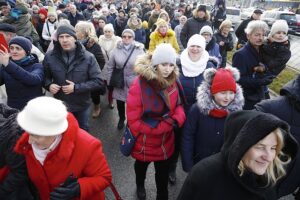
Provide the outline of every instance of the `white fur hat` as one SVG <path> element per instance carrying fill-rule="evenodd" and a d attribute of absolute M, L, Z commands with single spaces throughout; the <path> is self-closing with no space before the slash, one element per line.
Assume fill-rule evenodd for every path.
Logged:
<path fill-rule="evenodd" d="M 274 35 L 276 32 L 281 31 L 286 32 L 284 33 L 288 34 L 288 25 L 286 21 L 284 20 L 276 20 L 272 26 L 269 34 L 269 37 Z"/>
<path fill-rule="evenodd" d="M 200 35 L 202 35 L 202 33 L 211 33 L 209 34 L 213 35 L 213 32 L 211 27 L 207 25 L 205 26 L 203 26 L 200 31 Z"/>
<path fill-rule="evenodd" d="M 193 45 L 200 46 L 204 51 L 206 47 L 206 42 L 204 37 L 198 34 L 194 34 L 189 40 L 187 44 L 187 48 L 188 48 Z"/>
<path fill-rule="evenodd" d="M 67 115 L 68 114 L 67 109 L 63 102 L 54 98 L 50 97 L 42 96 L 44 97 L 38 97 L 29 101 L 23 110 L 19 113 L 17 117 L 17 121 L 21 128 L 22 128 L 28 133 L 40 136 L 53 136 L 61 134 L 66 130 L 68 126 Z"/>
<path fill-rule="evenodd" d="M 164 63 L 170 63 L 174 65 L 176 65 L 176 59 L 177 55 L 175 49 L 168 43 L 161 43 L 163 44 L 159 44 L 155 49 L 152 56 L 152 64 L 153 66 Z"/>

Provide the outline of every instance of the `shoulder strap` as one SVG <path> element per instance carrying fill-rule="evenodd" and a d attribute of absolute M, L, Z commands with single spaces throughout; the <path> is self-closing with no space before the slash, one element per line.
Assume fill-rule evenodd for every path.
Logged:
<path fill-rule="evenodd" d="M 50 33 L 48 21 L 46 23 L 49 36 L 51 37 L 51 33 Z"/>
<path fill-rule="evenodd" d="M 122 200 L 122 199 L 116 188 L 112 182 L 111 182 L 109 186 L 111 189 L 114 195 L 116 200 Z"/>
<path fill-rule="evenodd" d="M 126 66 L 128 61 L 130 58 L 132 54 L 135 49 L 135 48 L 134 46 L 130 53 L 125 62 L 123 66 L 123 71 L 125 67 Z"/>

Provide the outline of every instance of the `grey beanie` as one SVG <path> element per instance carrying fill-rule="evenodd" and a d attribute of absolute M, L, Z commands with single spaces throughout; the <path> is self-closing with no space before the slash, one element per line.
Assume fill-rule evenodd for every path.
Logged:
<path fill-rule="evenodd" d="M 135 34 L 133 30 L 129 29 L 124 29 L 122 33 L 122 37 L 124 34 L 124 33 L 128 33 L 132 35 L 133 37 L 134 38 L 135 38 Z"/>
<path fill-rule="evenodd" d="M 176 65 L 176 59 L 177 55 L 175 49 L 168 43 L 161 43 L 163 44 L 159 44 L 154 51 L 152 57 L 152 65 L 155 66 L 159 64 L 166 63 L 170 63 L 174 65 Z"/>
<path fill-rule="evenodd" d="M 59 35 L 64 34 L 68 34 L 75 38 L 77 41 L 77 38 L 75 30 L 73 26 L 71 25 L 66 25 L 68 24 L 59 26 L 56 33 L 57 33 L 57 37 L 58 39 Z"/>

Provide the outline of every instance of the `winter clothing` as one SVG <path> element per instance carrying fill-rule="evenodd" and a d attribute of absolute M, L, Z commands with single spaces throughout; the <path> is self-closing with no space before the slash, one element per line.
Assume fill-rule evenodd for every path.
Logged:
<path fill-rule="evenodd" d="M 42 36 L 44 40 L 49 41 L 53 40 L 52 39 L 51 37 L 54 33 L 57 28 L 57 23 L 56 19 L 54 22 L 49 21 L 49 18 L 44 24 L 42 32 Z"/>
<path fill-rule="evenodd" d="M 206 25 L 211 26 L 211 22 L 209 21 L 208 16 L 202 19 L 198 18 L 195 14 L 192 18 L 189 18 L 183 27 L 181 32 L 180 34 L 180 38 L 182 45 L 186 48 L 188 40 L 189 40 L 191 36 L 195 34 L 199 34 L 200 31 L 202 27 Z"/>
<path fill-rule="evenodd" d="M 200 35 L 202 35 L 204 33 L 210 33 L 208 34 L 213 35 L 213 32 L 211 27 L 207 25 L 206 25 L 202 27 L 200 31 Z"/>
<path fill-rule="evenodd" d="M 276 33 L 280 31 L 282 31 L 287 34 L 288 34 L 288 30 L 289 28 L 286 20 L 276 20 L 273 24 L 272 26 L 268 37 L 271 37 Z"/>
<path fill-rule="evenodd" d="M 181 42 L 180 38 L 180 34 L 183 27 L 184 26 L 180 24 L 176 26 L 174 30 L 176 37 L 176 39 L 180 49 L 180 52 L 178 53 L 183 53 L 181 52 L 185 49 L 184 48 Z"/>
<path fill-rule="evenodd" d="M 57 38 L 62 34 L 67 34 L 75 38 L 76 40 L 77 38 L 75 28 L 73 26 L 69 25 L 65 24 L 67 25 L 63 25 L 59 26 L 56 32 Z"/>
<path fill-rule="evenodd" d="M 17 44 L 17 45 L 21 46 L 28 56 L 30 53 L 32 48 L 32 44 L 30 40 L 24 37 L 20 36 L 15 36 L 17 37 L 14 37 L 10 40 L 9 45 L 9 46 L 13 44 Z"/>
<path fill-rule="evenodd" d="M 78 12 L 76 12 L 75 17 L 71 12 L 69 13 L 68 14 L 68 19 L 70 22 L 70 24 L 74 27 L 75 27 L 78 21 L 84 21 L 84 16 Z"/>
<path fill-rule="evenodd" d="M 246 200 L 261 199 L 274 200 L 278 199 L 276 193 L 276 187 L 268 183 L 268 186 L 264 176 L 260 176 L 246 169 L 243 175 L 239 175 L 238 165 L 243 156 L 250 148 L 268 135 L 277 128 L 280 128 L 284 130 L 284 142 L 285 146 L 282 150 L 285 154 L 291 156 L 292 160 L 293 160 L 298 149 L 298 145 L 289 132 L 288 124 L 272 115 L 254 111 L 238 111 L 229 115 L 225 122 L 224 135 L 224 144 L 222 147 L 221 152 L 203 160 L 193 167 L 186 180 L 179 195 L 178 200 L 189 199 L 189 200 L 204 199 L 216 200 L 223 199 L 241 199 Z"/>
<path fill-rule="evenodd" d="M 109 39 L 107 38 L 103 35 L 102 34 L 99 38 L 99 45 L 101 46 L 102 52 L 104 56 L 106 64 L 108 62 L 110 55 L 112 51 L 117 45 L 118 42 L 121 41 L 121 38 L 117 36 L 113 35 L 112 38 Z"/>
<path fill-rule="evenodd" d="M 124 72 L 124 88 L 114 88 L 113 94 L 113 98 L 121 101 L 126 102 L 127 94 L 130 86 L 136 76 L 135 72 L 133 70 L 134 64 L 136 59 L 138 55 L 144 54 L 143 45 L 139 43 L 135 42 L 134 42 L 128 46 L 128 50 L 123 42 L 119 42 L 116 47 L 111 53 L 111 55 L 107 64 L 107 83 L 109 83 L 114 68 L 123 68 L 124 63 L 129 55 L 133 47 L 135 49 L 132 54 L 125 67 Z"/>
<path fill-rule="evenodd" d="M 219 152 L 223 144 L 224 130 L 224 124 L 227 114 L 237 111 L 242 109 L 244 102 L 243 92 L 240 86 L 236 82 L 239 77 L 239 72 L 234 68 L 229 68 L 216 70 L 216 69 L 211 68 L 204 71 L 204 80 L 198 88 L 197 101 L 191 108 L 188 115 L 183 132 L 181 152 L 182 152 L 182 164 L 183 168 L 186 172 L 190 171 L 193 166 L 194 165 L 201 160 L 209 156 Z M 232 102 L 226 107 L 218 106 L 213 100 L 211 91 L 216 81 L 220 80 L 220 79 L 233 81 L 233 83 L 236 89 L 236 93 Z M 225 110 L 226 115 L 215 115 L 211 112 L 215 110 Z M 221 89 L 220 91 L 230 90 L 231 86 Z M 227 78 L 219 77 L 227 73 Z"/>
<path fill-rule="evenodd" d="M 214 8 L 212 13 L 211 13 L 213 24 L 214 30 L 218 30 L 218 29 L 220 25 L 226 18 L 226 10 L 223 6 L 222 8 L 220 7 L 215 6 L 215 8 Z"/>
<path fill-rule="evenodd" d="M 135 41 L 139 42 L 143 44 L 145 44 L 146 40 L 146 33 L 144 28 L 143 28 L 141 19 L 139 19 L 139 18 L 135 16 L 131 16 L 128 21 L 127 23 L 127 27 L 126 28 L 132 29 L 134 31 L 135 35 Z M 132 21 L 135 17 L 138 22 L 138 24 L 137 25 L 133 25 Z"/>
<path fill-rule="evenodd" d="M 27 171 L 25 160 L 23 156 L 14 152 L 13 149 L 22 132 L 21 128 L 16 124 L 16 118 L 18 111 L 7 106 L 3 104 L 0 104 L 0 158 L 0 194 L 1 199 L 10 200 L 20 199 L 25 200 L 31 200 L 33 198 L 29 192 L 29 182 Z"/>
<path fill-rule="evenodd" d="M 128 21 L 127 17 L 122 17 L 122 18 L 118 16 L 117 17 L 115 20 L 115 32 L 117 36 L 122 36 L 122 33 L 125 28 L 127 24 L 127 20 Z"/>
<path fill-rule="evenodd" d="M 219 48 L 221 57 L 222 57 L 222 61 L 220 65 L 221 67 L 225 67 L 227 62 L 227 51 L 231 51 L 233 48 L 234 47 L 232 34 L 229 32 L 227 37 L 224 37 L 218 30 L 218 32 L 214 34 L 214 38 L 216 39 L 216 43 L 219 44 Z M 222 45 L 221 47 L 220 43 L 222 40 L 224 43 L 223 47 Z"/>
<path fill-rule="evenodd" d="M 215 74 L 213 79 L 211 85 L 210 89 L 212 94 L 215 94 L 222 91 L 234 91 L 232 92 L 236 93 L 236 81 L 233 76 L 231 71 L 224 69 L 219 69 Z"/>
<path fill-rule="evenodd" d="M 124 29 L 122 33 L 122 36 L 126 33 L 130 34 L 133 38 L 134 40 L 135 38 L 135 34 L 133 30 L 129 29 Z"/>
<path fill-rule="evenodd" d="M 175 65 L 176 65 L 176 58 L 177 56 L 175 50 L 170 44 L 166 43 L 166 44 L 164 43 L 160 44 L 155 48 L 155 49 L 152 55 L 152 59 L 151 59 L 153 67 L 154 66 L 165 63 L 169 63 Z"/>
<path fill-rule="evenodd" d="M 65 102 L 70 112 L 72 112 L 84 110 L 89 107 L 90 103 L 90 92 L 93 90 L 100 89 L 103 84 L 100 78 L 100 68 L 96 61 L 95 57 L 92 54 L 85 50 L 79 42 L 76 42 L 76 48 L 74 53 L 69 52 L 68 54 L 63 51 L 58 41 L 53 50 L 47 53 L 43 62 L 43 65 L 45 69 L 45 86 L 49 91 L 49 86 L 53 83 L 61 86 L 66 84 L 66 80 L 69 80 L 75 83 L 74 92 L 67 95 L 61 90 L 53 96 Z M 64 58 L 68 56 L 72 58 L 67 63 Z"/>
<path fill-rule="evenodd" d="M 260 77 L 262 78 L 254 77 L 253 78 L 254 67 L 258 66 L 261 61 L 261 57 L 258 53 L 250 43 L 247 43 L 244 47 L 236 52 L 233 56 L 232 65 L 237 68 L 239 69 L 241 76 L 239 83 L 242 87 L 244 92 L 245 102 L 244 110 L 245 109 L 253 109 L 253 106 L 260 101 L 265 98 L 264 87 L 265 86 L 271 83 L 274 77 L 270 76 Z"/>
<path fill-rule="evenodd" d="M 88 51 L 94 55 L 99 66 L 101 70 L 103 69 L 105 64 L 105 60 L 101 47 L 97 42 L 96 40 L 92 38 L 88 38 L 85 42 L 82 43 L 86 49 Z"/>
<path fill-rule="evenodd" d="M 242 22 L 238 27 L 235 32 L 235 34 L 238 39 L 237 47 L 240 44 L 244 45 L 246 44 L 248 40 L 246 35 L 245 30 L 250 21 L 254 20 L 255 19 L 251 16 L 250 18 L 243 21 Z"/>
<path fill-rule="evenodd" d="M 22 61 L 16 61 L 10 60 L 8 66 L 0 68 L 0 85 L 5 84 L 8 98 L 7 104 L 11 107 L 21 110 L 26 104 L 30 100 L 36 97 L 43 95 L 42 90 L 42 85 L 44 80 L 44 76 L 43 65 L 39 63 L 38 58 L 34 55 L 29 55 Z"/>
<path fill-rule="evenodd" d="M 198 34 L 196 34 L 192 36 L 189 40 L 187 44 L 187 48 L 188 48 L 193 45 L 199 46 L 204 50 L 206 46 L 206 42 L 204 37 Z"/>
<path fill-rule="evenodd" d="M 16 33 L 16 28 L 13 26 L 9 24 L 3 23 L 1 23 L 0 26 L 0 31 L 7 32 Z"/>
<path fill-rule="evenodd" d="M 83 130 L 79 128 L 77 121 L 70 112 L 67 117 L 68 123 L 68 129 L 62 134 L 62 138 L 58 146 L 52 151 L 48 153 L 43 165 L 40 164 L 34 154 L 32 146 L 28 143 L 29 135 L 26 131 L 20 139 L 15 147 L 15 151 L 24 155 L 26 159 L 27 168 L 31 170 L 28 171 L 30 178 L 39 192 L 40 198 L 42 200 L 48 200 L 51 192 L 61 184 L 71 175 L 78 178 L 78 182 L 80 186 L 80 199 L 99 199 L 103 200 L 105 199 L 103 190 L 111 183 L 111 173 L 108 165 L 102 150 L 102 145 L 100 141 Z"/>
<path fill-rule="evenodd" d="M 273 99 L 268 100 L 264 100 L 255 105 L 255 109 L 263 112 L 270 113 L 276 116 L 285 121 L 290 125 L 291 129 L 290 128 L 291 133 L 300 144 L 300 75 L 297 78 L 291 81 L 284 86 L 280 91 L 280 96 Z M 298 152 L 296 161 L 290 168 L 291 172 L 288 174 L 287 178 L 283 180 L 282 184 L 280 184 L 279 195 L 281 197 L 289 194 L 295 191 L 295 190 L 300 184 L 299 174 L 300 160 L 300 153 Z"/>
<path fill-rule="evenodd" d="M 150 36 L 149 51 L 152 52 L 155 50 L 156 46 L 162 43 L 170 43 L 174 49 L 175 49 L 178 54 L 179 50 L 179 47 L 176 38 L 175 32 L 173 30 L 169 29 L 168 28 L 166 35 L 164 36 L 161 35 L 157 30 L 151 33 Z"/>
<path fill-rule="evenodd" d="M 208 42 L 206 46 L 206 50 L 209 54 L 210 58 L 208 59 L 216 66 L 214 67 L 219 67 L 222 61 L 222 58 L 220 54 L 219 46 L 216 42 L 216 40 L 213 36 L 209 42 Z"/>

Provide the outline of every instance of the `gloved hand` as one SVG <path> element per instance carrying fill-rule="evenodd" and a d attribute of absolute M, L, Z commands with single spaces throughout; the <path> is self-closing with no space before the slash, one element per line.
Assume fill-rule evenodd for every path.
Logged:
<path fill-rule="evenodd" d="M 273 80 L 275 77 L 272 75 L 268 76 L 267 76 L 263 78 L 257 80 L 259 85 L 263 85 L 261 86 L 266 85 L 267 85 L 271 84 Z"/>
<path fill-rule="evenodd" d="M 70 200 L 76 197 L 79 197 L 80 195 L 80 186 L 78 182 L 77 178 L 75 178 L 71 175 L 72 176 L 69 176 L 65 182 L 58 187 L 53 190 L 54 191 L 50 193 L 50 200 Z"/>

